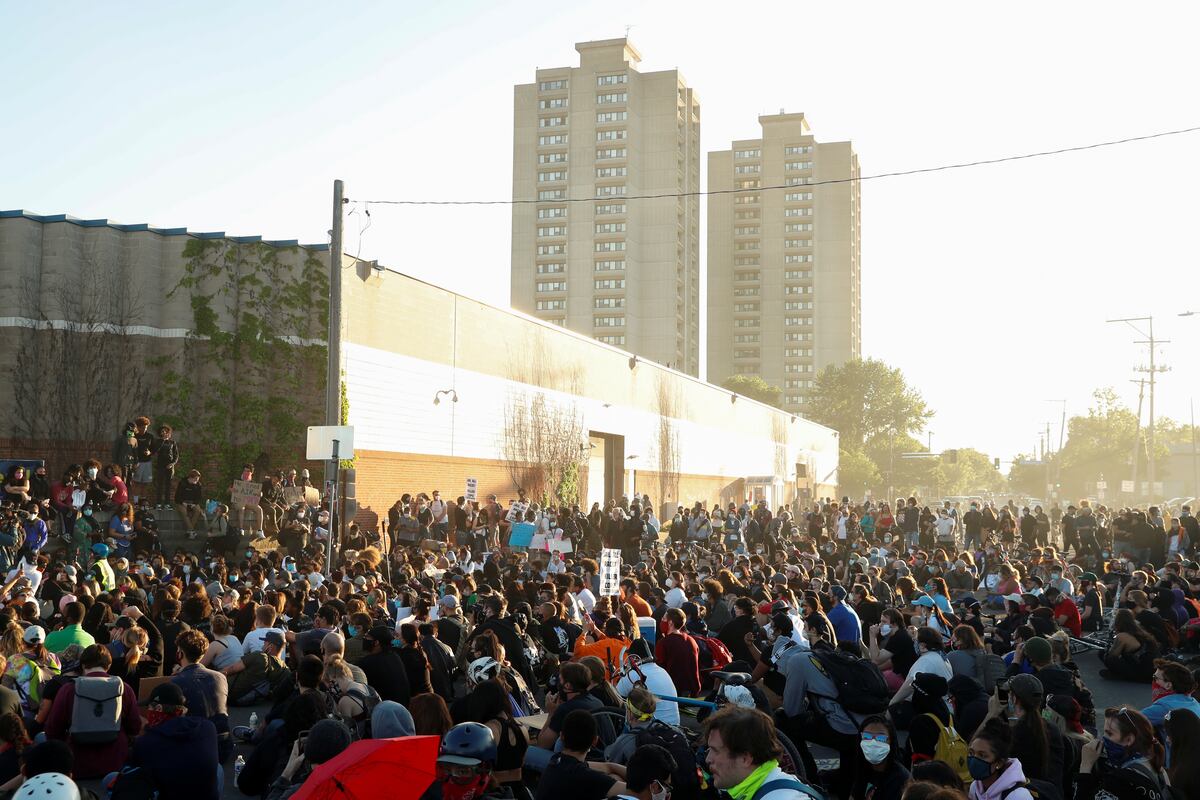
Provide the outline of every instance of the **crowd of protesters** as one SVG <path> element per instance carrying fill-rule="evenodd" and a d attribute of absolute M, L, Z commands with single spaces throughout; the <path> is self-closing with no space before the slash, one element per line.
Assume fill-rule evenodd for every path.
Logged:
<path fill-rule="evenodd" d="M 5 474 L 0 532 L 4 603 L 0 620 L 0 792 L 45 798 L 88 796 L 89 780 L 113 797 L 216 798 L 226 792 L 226 765 L 236 760 L 236 792 L 275 800 L 298 792 L 314 771 L 363 739 L 441 736 L 433 798 L 709 798 L 724 792 L 736 800 L 956 798 L 1200 798 L 1200 763 L 1177 756 L 1200 742 L 1200 706 L 1191 655 L 1200 649 L 1200 531 L 1190 509 L 1022 508 L 1012 504 L 831 501 L 771 509 L 763 502 L 656 509 L 649 497 L 613 499 L 602 505 L 545 504 L 526 498 L 450 501 L 435 490 L 403 495 L 374 532 L 348 524 L 325 561 L 333 523 L 322 500 L 287 502 L 283 488 L 309 486 L 302 470 L 264 476 L 261 500 L 230 510 L 226 482 L 213 492 L 193 470 L 174 477 L 181 455 L 169 428 L 139 417 L 121 433 L 109 463 L 71 466 L 54 482 L 42 467 Z M 1100 658 L 1102 679 L 1136 681 L 1125 706 L 1098 709 L 1075 658 Z M 163 550 L 156 517 L 172 507 L 184 523 L 187 546 Z M 230 707 L 254 708 L 250 726 L 231 726 Z M 604 576 L 605 551 L 621 553 L 619 575 Z M 529 546 L 512 542 L 521 524 L 538 535 Z"/>

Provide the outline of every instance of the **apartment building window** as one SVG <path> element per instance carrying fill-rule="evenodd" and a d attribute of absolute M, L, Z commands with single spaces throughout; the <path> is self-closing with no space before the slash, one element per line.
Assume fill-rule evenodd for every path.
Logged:
<path fill-rule="evenodd" d="M 805 285 L 789 285 L 785 287 L 785 295 L 796 295 L 813 294 L 813 287 Z"/>
<path fill-rule="evenodd" d="M 793 186 L 808 185 L 813 183 L 814 179 L 812 176 L 790 176 L 785 178 L 784 185 L 789 187 Z"/>
<path fill-rule="evenodd" d="M 760 249 L 760 243 L 756 241 L 743 241 L 735 243 L 735 250 L 740 251 L 755 251 Z"/>
<path fill-rule="evenodd" d="M 612 148 L 598 149 L 596 152 L 596 160 L 617 159 L 621 159 L 626 158 L 627 152 L 626 148 L 622 147 L 620 148 Z"/>
<path fill-rule="evenodd" d="M 625 268 L 625 262 L 622 260 L 599 260 L 594 263 L 594 271 L 600 272 L 609 271 L 623 271 Z"/>
<path fill-rule="evenodd" d="M 739 205 L 757 204 L 760 199 L 760 195 L 756 193 L 741 194 L 734 197 L 734 204 Z"/>
<path fill-rule="evenodd" d="M 760 334 L 755 333 L 753 334 L 738 334 L 734 336 L 734 342 L 738 344 L 745 343 L 756 343 L 760 342 Z"/>
<path fill-rule="evenodd" d="M 736 266 L 758 266 L 760 263 L 760 257 L 755 255 L 756 256 L 743 256 L 735 257 L 734 262 Z"/>
<path fill-rule="evenodd" d="M 792 233 L 812 231 L 813 229 L 813 223 L 785 223 L 785 233 Z"/>
<path fill-rule="evenodd" d="M 539 126 L 540 128 L 565 126 L 567 123 L 566 118 L 561 116 L 554 116 L 552 117 L 543 117 L 539 118 Z"/>
<path fill-rule="evenodd" d="M 761 187 L 761 181 L 758 179 L 745 179 L 741 180 L 735 181 L 735 187 L 740 190 L 745 189 L 756 189 Z"/>
<path fill-rule="evenodd" d="M 788 316 L 790 317 L 785 317 L 785 325 L 789 327 L 803 327 L 812 325 L 812 317 Z"/>
<path fill-rule="evenodd" d="M 735 227 L 735 235 L 741 236 L 748 235 L 758 235 L 760 232 L 760 228 L 757 224 L 752 226 L 739 226 Z"/>
<path fill-rule="evenodd" d="M 738 287 L 733 290 L 733 297 L 758 297 L 760 294 L 760 287 L 754 286 L 750 287 Z"/>
<path fill-rule="evenodd" d="M 756 364 L 739 365 L 739 371 L 744 374 L 758 374 L 762 371 L 760 365 Z"/>
<path fill-rule="evenodd" d="M 749 317 L 747 318 L 734 318 L 734 328 L 759 328 L 759 322 L 757 317 Z"/>
<path fill-rule="evenodd" d="M 568 142 L 568 134 L 558 134 L 556 135 L 547 135 L 539 136 L 538 141 L 538 146 L 545 146 L 566 145 Z"/>
<path fill-rule="evenodd" d="M 606 197 L 617 197 L 626 195 L 626 186 L 622 185 L 611 185 L 607 186 L 601 186 L 596 188 L 596 196 L 601 198 Z"/>
<path fill-rule="evenodd" d="M 627 176 L 627 167 L 622 166 L 618 167 L 596 167 L 596 178 L 602 178 L 623 177 Z"/>
<path fill-rule="evenodd" d="M 752 149 L 738 150 L 733 151 L 735 159 L 757 158 L 761 157 L 761 149 L 757 148 Z"/>
<path fill-rule="evenodd" d="M 567 160 L 567 153 L 565 152 L 539 153 L 538 160 L 538 164 L 548 164 L 565 163 Z"/>
<path fill-rule="evenodd" d="M 565 327 L 565 317 L 545 317 L 542 321 L 561 327 Z"/>
<path fill-rule="evenodd" d="M 625 327 L 625 318 L 622 316 L 594 316 L 594 327 Z"/>
<path fill-rule="evenodd" d="M 538 182 L 554 182 L 566 180 L 567 175 L 566 171 L 550 171 L 546 172 L 538 172 Z"/>
<path fill-rule="evenodd" d="M 801 395 L 789 394 L 785 396 L 785 405 L 792 405 L 796 406 L 803 405 L 802 399 Z"/>
<path fill-rule="evenodd" d="M 536 285 L 536 292 L 561 292 L 566 291 L 567 285 L 565 281 L 539 281 Z"/>
<path fill-rule="evenodd" d="M 625 298 L 621 297 L 600 297 L 594 298 L 593 307 L 596 309 L 623 309 L 625 305 Z"/>
<path fill-rule="evenodd" d="M 735 212 L 734 215 L 735 220 L 752 220 L 759 219 L 761 215 L 760 209 L 749 209 L 747 210 L 740 210 Z"/>
<path fill-rule="evenodd" d="M 549 91 L 562 90 L 568 88 L 568 81 L 565 79 L 555 79 L 557 80 L 544 81 L 539 83 L 539 91 Z"/>
<path fill-rule="evenodd" d="M 800 364 L 790 363 L 785 365 L 784 372 L 795 374 L 811 373 L 815 370 L 812 364 Z"/>
<path fill-rule="evenodd" d="M 761 275 L 760 271 L 737 271 L 734 276 L 735 281 L 743 282 L 748 281 L 758 281 Z"/>
<path fill-rule="evenodd" d="M 807 170 L 812 168 L 813 162 L 805 160 L 807 161 L 791 161 L 785 162 L 785 169 L 791 171 Z"/>
<path fill-rule="evenodd" d="M 623 129 L 612 129 L 608 130 L 597 131 L 597 142 L 614 141 L 622 141 L 627 139 L 627 131 Z"/>
<path fill-rule="evenodd" d="M 809 310 L 813 309 L 814 305 L 812 301 L 785 301 L 784 306 L 784 311 L 805 310 Z"/>
<path fill-rule="evenodd" d="M 812 279 L 812 270 L 785 270 L 785 280 L 795 280 Z"/>
<path fill-rule="evenodd" d="M 554 300 L 538 300 L 536 303 L 537 310 L 542 311 L 566 310 L 566 299 L 556 299 Z"/>
<path fill-rule="evenodd" d="M 784 342 L 809 342 L 813 341 L 813 333 L 788 332 L 784 334 Z"/>
<path fill-rule="evenodd" d="M 626 223 L 622 222 L 614 222 L 610 223 L 596 223 L 594 232 L 598 234 L 624 233 L 626 229 Z"/>
<path fill-rule="evenodd" d="M 790 358 L 811 358 L 813 355 L 813 348 L 785 348 L 785 357 Z"/>
<path fill-rule="evenodd" d="M 537 264 L 537 274 L 560 274 L 565 272 L 565 262 L 547 262 Z"/>
<path fill-rule="evenodd" d="M 552 207 L 550 208 L 539 208 L 537 213 L 538 219 L 546 219 L 565 218 L 567 215 L 567 211 L 565 207 Z"/>
<path fill-rule="evenodd" d="M 756 174 L 761 172 L 761 165 L 757 164 L 744 164 L 735 166 L 735 174 Z"/>
<path fill-rule="evenodd" d="M 627 92 L 615 92 L 617 93 L 597 94 L 596 101 L 597 104 L 622 104 L 627 103 L 628 97 Z"/>
<path fill-rule="evenodd" d="M 602 86 L 621 85 L 627 83 L 627 75 L 624 73 L 616 74 L 597 76 L 597 85 Z"/>
<path fill-rule="evenodd" d="M 813 200 L 813 192 L 792 192 L 785 194 L 785 201 L 790 202 L 808 201 Z"/>
<path fill-rule="evenodd" d="M 605 204 L 597 204 L 595 208 L 595 212 L 596 216 L 622 214 L 626 213 L 626 203 L 607 203 Z"/>
<path fill-rule="evenodd" d="M 553 244 L 537 245 L 537 255 L 566 255 L 566 245 L 561 243 L 557 244 Z"/>
<path fill-rule="evenodd" d="M 760 303 L 755 301 L 755 302 L 734 303 L 734 313 L 741 313 L 756 312 L 760 310 Z"/>
<path fill-rule="evenodd" d="M 784 208 L 784 217 L 809 217 L 813 215 L 813 209 L 810 207 L 797 207 L 793 208 Z"/>
<path fill-rule="evenodd" d="M 610 242 L 595 242 L 595 252 L 619 252 L 625 250 L 625 242 L 621 241 L 614 241 Z"/>
<path fill-rule="evenodd" d="M 784 151 L 784 155 L 802 155 L 810 153 L 814 150 L 811 145 L 791 145 L 789 146 L 785 146 Z"/>
<path fill-rule="evenodd" d="M 598 112 L 596 115 L 596 122 L 600 124 L 623 121 L 626 121 L 628 117 L 627 111 L 611 111 L 609 112 Z"/>
<path fill-rule="evenodd" d="M 751 358 L 756 359 L 760 357 L 760 348 L 741 348 L 734 350 L 734 358 L 741 359 L 747 359 Z"/>
<path fill-rule="evenodd" d="M 785 241 L 785 248 L 793 249 L 800 248 L 812 248 L 812 239 L 806 238 L 787 238 Z"/>
<path fill-rule="evenodd" d="M 539 100 L 539 109 L 545 110 L 562 109 L 567 107 L 567 98 L 563 97 L 558 98 L 552 98 Z"/>
<path fill-rule="evenodd" d="M 566 226 L 539 226 L 537 235 L 540 237 L 552 237 L 565 236 L 567 232 Z"/>
<path fill-rule="evenodd" d="M 615 346 L 623 347 L 625 344 L 625 335 L 599 335 L 594 338 L 600 342 Z"/>
<path fill-rule="evenodd" d="M 799 263 L 813 263 L 813 256 L 810 254 L 788 254 L 784 256 L 784 264 Z"/>
<path fill-rule="evenodd" d="M 550 189 L 548 190 L 540 190 L 538 194 L 538 201 L 553 201 L 565 199 L 565 189 Z"/>
<path fill-rule="evenodd" d="M 594 289 L 598 291 L 621 290 L 625 289 L 625 280 L 622 278 L 616 278 L 614 279 L 598 279 L 594 281 Z"/>

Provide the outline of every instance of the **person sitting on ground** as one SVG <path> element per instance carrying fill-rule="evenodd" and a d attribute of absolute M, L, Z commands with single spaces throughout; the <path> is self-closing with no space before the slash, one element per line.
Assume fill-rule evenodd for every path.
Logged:
<path fill-rule="evenodd" d="M 393 631 L 391 627 L 381 625 L 371 629 L 364 640 L 364 655 L 358 664 L 367 676 L 367 683 L 379 693 L 382 699 L 391 700 L 406 706 L 411 698 L 411 691 L 404 663 L 392 646 Z"/>
<path fill-rule="evenodd" d="M 969 792 L 970 800 L 1034 800 L 1033 795 L 1025 786 L 1027 782 L 1019 760 L 1011 757 L 1012 733 L 1007 723 L 999 719 L 992 719 L 980 727 L 969 744 L 968 755 L 968 767 L 973 780 Z"/>
<path fill-rule="evenodd" d="M 217 732 L 215 726 L 207 719 L 188 715 L 182 690 L 170 682 L 158 685 L 151 691 L 147 706 L 147 726 L 143 734 L 135 739 L 126 767 L 141 767 L 150 774 L 160 797 L 184 800 L 215 800 L 219 798 L 223 775 L 218 759 Z"/>
<path fill-rule="evenodd" d="M 285 641 L 281 632 L 270 629 L 262 640 L 258 650 L 246 653 L 239 661 L 229 665 L 222 672 L 227 678 L 229 704 L 236 706 L 253 705 L 268 699 L 273 704 L 282 700 L 290 691 L 292 674 L 283 661 Z"/>
<path fill-rule="evenodd" d="M 197 716 L 210 720 L 217 729 L 220 762 L 224 763 L 232 753 L 234 744 L 230 730 L 227 708 L 228 682 L 224 674 L 199 665 L 208 647 L 208 640 L 200 630 L 190 629 L 180 634 L 175 641 L 176 659 L 180 666 L 179 670 L 170 680 L 183 690 L 189 716 Z"/>
<path fill-rule="evenodd" d="M 313 724 L 302 744 L 301 740 L 297 739 L 281 774 L 271 785 L 264 800 L 287 800 L 304 785 L 314 768 L 338 756 L 348 748 L 352 741 L 351 731 L 341 722 L 333 719 L 322 719 Z"/>
<path fill-rule="evenodd" d="M 325 664 L 324 676 L 326 684 L 337 699 L 336 709 L 343 722 L 353 731 L 359 731 L 360 735 L 368 731 L 371 712 L 380 701 L 379 695 L 367 686 L 354 680 L 348 664 L 339 657 L 335 657 Z"/>
<path fill-rule="evenodd" d="M 672 779 L 678 768 L 676 760 L 666 748 L 658 745 L 650 744 L 638 749 L 631 757 L 626 766 L 625 791 L 623 797 L 641 800 L 659 800 L 665 797 L 669 797 L 672 790 Z"/>
<path fill-rule="evenodd" d="M 45 732 L 48 738 L 68 741 L 75 758 L 75 773 L 82 778 L 100 777 L 120 769 L 128 757 L 130 741 L 141 732 L 143 723 L 138 711 L 136 695 L 131 687 L 107 672 L 113 660 L 109 651 L 105 646 L 94 644 L 85 649 L 81 657 L 82 677 L 71 683 L 65 684 L 57 694 L 46 721 Z M 89 697 L 88 708 L 96 706 L 107 716 L 95 717 L 88 712 L 76 713 L 77 695 L 81 691 Z M 99 698 L 113 698 L 101 704 Z"/>
<path fill-rule="evenodd" d="M 1113 639 L 1109 649 L 1103 655 L 1105 667 L 1100 673 L 1102 677 L 1143 682 L 1150 682 L 1155 669 L 1154 663 L 1160 652 L 1159 643 L 1134 617 L 1133 613 L 1128 609 L 1121 608 L 1116 611 L 1112 624 Z"/>
<path fill-rule="evenodd" d="M 346 660 L 344 653 L 346 642 L 341 633 L 335 632 L 326 635 L 321 644 L 321 658 L 327 664 L 336 659 Z M 349 669 L 355 682 L 366 685 L 368 681 L 366 675 L 360 667 L 347 661 L 346 664 Z"/>
<path fill-rule="evenodd" d="M 604 751 L 604 757 L 607 762 L 626 765 L 637 750 L 639 735 L 654 719 L 656 700 L 653 694 L 643 687 L 634 687 L 625 701 L 625 729 Z"/>
<path fill-rule="evenodd" d="M 567 796 L 581 800 L 601 800 L 606 797 L 615 797 L 624 791 L 625 768 L 615 764 L 588 762 L 588 754 L 597 742 L 597 721 L 588 710 L 576 709 L 564 716 L 560 737 L 562 750 L 552 757 L 537 784 L 534 800 L 556 800 Z"/>
<path fill-rule="evenodd" d="M 646 688 L 658 698 L 654 713 L 655 718 L 669 725 L 680 726 L 680 713 L 678 703 L 660 698 L 679 696 L 669 674 L 654 662 L 650 644 L 647 640 L 639 638 L 631 644 L 627 655 L 638 659 L 640 675 L 629 667 L 630 661 L 627 657 L 624 662 L 626 667 L 623 671 L 615 686 L 617 693 L 624 698 L 628 698 L 638 681 L 644 679 Z"/>
<path fill-rule="evenodd" d="M 783 771 L 779 765 L 780 748 L 771 717 L 757 710 L 734 706 L 728 706 L 713 714 L 705 722 L 702 735 L 707 748 L 706 764 L 711 777 L 711 785 L 737 798 L 754 798 L 758 800 L 818 800 L 820 795 L 803 782 Z"/>
<path fill-rule="evenodd" d="M 863 720 L 860 730 L 860 756 L 854 786 L 850 796 L 854 798 L 870 798 L 874 800 L 901 800 L 905 786 L 910 780 L 909 770 L 901 763 L 902 751 L 893 726 L 885 715 L 872 715 Z"/>
<path fill-rule="evenodd" d="M 1200 718 L 1200 703 L 1191 695 L 1196 685 L 1195 679 L 1188 668 L 1176 662 L 1164 659 L 1155 659 L 1155 672 L 1152 679 L 1152 703 L 1140 711 L 1156 729 L 1160 729 L 1167 715 L 1176 709 L 1187 709 Z"/>
<path fill-rule="evenodd" d="M 1076 778 L 1075 800 L 1099 800 L 1135 798 L 1153 798 L 1163 796 L 1159 776 L 1164 764 L 1164 747 L 1155 737 L 1152 725 L 1138 710 L 1123 706 L 1104 710 L 1103 736 L 1082 748 L 1079 772 Z"/>

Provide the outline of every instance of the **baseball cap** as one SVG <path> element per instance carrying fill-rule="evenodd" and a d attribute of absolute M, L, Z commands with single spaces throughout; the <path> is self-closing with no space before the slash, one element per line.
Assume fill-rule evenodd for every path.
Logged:
<path fill-rule="evenodd" d="M 285 638 L 280 632 L 273 630 L 269 630 L 263 637 L 264 643 L 270 643 L 280 647 L 283 647 L 285 643 Z"/>
<path fill-rule="evenodd" d="M 1085 582 L 1085 581 L 1094 583 L 1098 580 L 1096 575 L 1091 572 L 1085 572 L 1080 575 L 1078 580 L 1081 582 Z"/>
<path fill-rule="evenodd" d="M 1008 688 L 1012 693 L 1028 704 L 1041 699 L 1044 693 L 1043 685 L 1038 678 L 1030 674 L 1019 674 L 1009 679 Z M 1042 637 L 1034 637 L 1031 642 Z M 1030 643 L 1026 642 L 1027 648 Z"/>
<path fill-rule="evenodd" d="M 769 601 L 765 601 L 760 603 L 757 609 L 758 614 L 765 616 L 770 616 L 772 612 L 772 605 Z"/>
<path fill-rule="evenodd" d="M 182 689 L 176 684 L 169 681 L 157 685 L 150 693 L 146 702 L 148 704 L 157 704 L 167 706 L 182 706 L 186 705 L 186 700 Z"/>
<path fill-rule="evenodd" d="M 442 605 L 449 609 L 455 609 L 459 607 L 458 599 L 455 595 L 447 594 L 442 597 L 439 602 Z"/>
<path fill-rule="evenodd" d="M 353 581 L 354 585 L 358 587 L 362 587 L 366 585 L 367 581 L 366 576 L 360 575 L 355 577 Z"/>
<path fill-rule="evenodd" d="M 835 584 L 830 590 L 831 595 L 836 599 L 841 600 L 845 598 L 847 594 L 846 589 L 839 584 Z"/>
<path fill-rule="evenodd" d="M 1019 603 L 1025 602 L 1020 594 L 1013 593 L 1003 597 L 1004 600 Z"/>
<path fill-rule="evenodd" d="M 46 632 L 43 627 L 37 625 L 33 625 L 25 629 L 23 636 L 24 642 L 32 644 L 45 642 Z"/>
<path fill-rule="evenodd" d="M 1027 658 L 1035 664 L 1045 665 L 1049 663 L 1051 659 L 1051 646 L 1049 642 L 1046 638 L 1039 636 L 1033 636 L 1024 643 L 1024 652 Z M 1039 683 L 1039 695 L 1041 692 L 1041 687 Z"/>
<path fill-rule="evenodd" d="M 926 595 L 922 595 L 913 599 L 912 604 L 913 606 L 926 607 L 934 607 L 935 603 L 933 599 Z"/>
<path fill-rule="evenodd" d="M 390 646 L 395 637 L 394 632 L 389 626 L 378 625 L 367 632 L 366 637 L 371 639 L 386 646 Z"/>

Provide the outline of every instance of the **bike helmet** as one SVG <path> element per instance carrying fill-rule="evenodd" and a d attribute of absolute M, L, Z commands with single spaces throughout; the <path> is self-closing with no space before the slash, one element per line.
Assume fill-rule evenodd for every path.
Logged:
<path fill-rule="evenodd" d="M 477 685 L 491 679 L 495 678 L 500 672 L 500 665 L 495 659 L 485 656 L 474 660 L 468 665 L 467 672 L 467 677 L 472 685 Z"/>
<path fill-rule="evenodd" d="M 40 774 L 26 780 L 13 796 L 14 800 L 60 800 L 80 800 L 81 796 L 79 789 L 72 779 L 61 773 L 52 772 Z"/>
<path fill-rule="evenodd" d="M 92 552 L 96 555 L 102 558 L 107 557 L 110 551 L 108 545 L 102 542 L 97 542 L 92 547 Z"/>
<path fill-rule="evenodd" d="M 443 737 L 439 751 L 438 762 L 444 764 L 469 767 L 490 766 L 495 763 L 497 751 L 495 739 L 490 729 L 485 725 L 474 722 L 465 722 L 454 726 Z"/>

